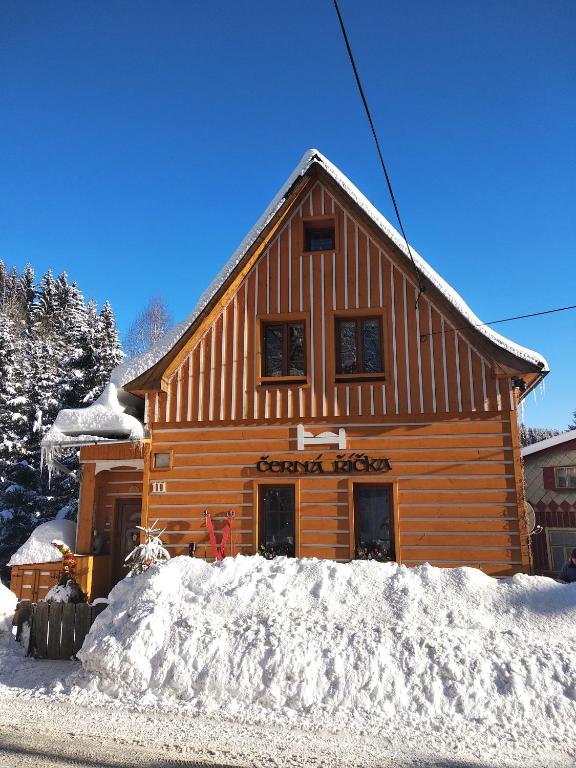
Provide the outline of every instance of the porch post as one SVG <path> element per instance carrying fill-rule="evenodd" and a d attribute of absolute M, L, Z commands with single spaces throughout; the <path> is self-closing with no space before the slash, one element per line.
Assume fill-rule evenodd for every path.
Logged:
<path fill-rule="evenodd" d="M 95 462 L 87 462 L 82 465 L 82 476 L 79 505 L 76 542 L 76 554 L 90 554 L 91 550 L 93 521 L 96 468 Z"/>

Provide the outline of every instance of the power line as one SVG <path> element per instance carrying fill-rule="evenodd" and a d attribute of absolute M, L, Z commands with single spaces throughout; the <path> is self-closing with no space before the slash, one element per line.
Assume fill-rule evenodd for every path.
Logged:
<path fill-rule="evenodd" d="M 419 337 L 422 341 L 430 336 L 450 332 L 455 332 L 468 329 L 471 327 L 489 326 L 501 323 L 522 319 L 540 316 L 576 309 L 576 305 L 571 305 L 569 306 L 556 308 L 522 315 L 515 316 L 487 322 L 473 323 L 458 328 L 446 329 L 423 334 Z"/>
<path fill-rule="evenodd" d="M 420 271 L 417 266 L 410 247 L 403 225 L 389 175 L 385 164 L 374 124 L 363 88 L 360 79 L 342 16 L 338 4 L 337 0 L 333 0 L 343 36 L 358 88 L 366 113 L 377 150 L 397 219 L 408 253 L 411 259 L 419 289 L 416 301 L 417 307 L 420 296 L 425 288 Z"/>

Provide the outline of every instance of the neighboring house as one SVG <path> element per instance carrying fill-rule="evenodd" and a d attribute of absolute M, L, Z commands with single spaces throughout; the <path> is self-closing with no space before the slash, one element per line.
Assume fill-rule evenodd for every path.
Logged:
<path fill-rule="evenodd" d="M 418 276 L 401 237 L 356 187 L 318 151 L 308 151 L 275 199 L 200 300 L 190 317 L 147 353 L 116 368 L 105 394 L 90 408 L 61 412 L 44 442 L 46 457 L 53 465 L 60 451 L 80 445 L 83 472 L 76 552 L 92 556 L 94 573 L 112 583 L 124 575 L 123 560 L 138 539 L 137 525 L 158 521 L 170 554 L 212 558 L 204 511 L 214 516 L 218 537 L 228 509 L 236 513 L 226 553 L 252 554 L 259 550 L 343 561 L 371 555 L 413 565 L 428 561 L 439 566 L 473 565 L 493 575 L 507 575 L 530 568 L 516 408 L 518 403 L 549 370 L 543 357 L 508 340 L 480 322 L 459 295 L 415 252 Z M 497 285 L 497 275 L 486 275 L 487 290 Z M 189 276 L 181 276 L 177 289 L 185 291 Z M 218 259 L 218 254 L 204 253 L 202 259 Z M 426 289 L 419 293 L 418 277 Z"/>
<path fill-rule="evenodd" d="M 533 444 L 522 449 L 524 464 L 525 488 L 526 499 L 534 508 L 536 523 L 542 530 L 531 537 L 535 573 L 546 575 L 557 575 L 572 549 L 576 548 L 576 430 L 572 430 Z"/>

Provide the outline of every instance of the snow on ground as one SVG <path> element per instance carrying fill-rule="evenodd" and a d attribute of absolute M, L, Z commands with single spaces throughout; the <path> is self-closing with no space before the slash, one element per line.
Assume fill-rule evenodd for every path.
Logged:
<path fill-rule="evenodd" d="M 3 633 L 10 633 L 12 626 L 12 618 L 16 607 L 17 599 L 16 595 L 12 592 L 0 582 L 0 638 Z"/>
<path fill-rule="evenodd" d="M 239 557 L 214 565 L 182 556 L 120 584 L 110 594 L 110 607 L 99 616 L 80 653 L 84 673 L 71 682 L 73 696 L 79 700 L 99 695 L 157 706 L 185 706 L 196 713 L 225 716 L 243 722 L 273 722 L 377 734 L 393 732 L 397 727 L 428 731 L 447 723 L 466 731 L 471 722 L 485 732 L 502 731 L 515 742 L 528 732 L 549 741 L 550 733 L 563 745 L 572 745 L 576 708 L 576 585 L 560 585 L 549 579 L 519 575 L 502 582 L 471 568 L 440 569 L 427 565 L 415 568 L 365 561 L 340 564 L 329 561 Z"/>
<path fill-rule="evenodd" d="M 41 730 L 48 734 L 56 712 L 79 748 L 105 749 L 129 752 L 134 764 L 152 764 L 136 756 L 157 746 L 162 755 L 210 765 L 351 766 L 435 766 L 548 767 L 576 765 L 573 729 L 576 713 L 576 585 L 560 585 L 547 578 L 520 576 L 498 582 L 473 569 L 438 569 L 425 565 L 414 569 L 372 562 L 335 563 L 330 561 L 236 557 L 215 565 L 182 557 L 119 584 L 110 594 L 111 605 L 97 618 L 81 652 L 82 664 L 25 660 L 12 649 L 0 658 L 0 737 L 17 722 L 20 746 L 30 734 L 42 745 Z"/>
<path fill-rule="evenodd" d="M 27 540 L 12 556 L 7 566 L 11 566 L 47 562 L 56 562 L 62 559 L 61 553 L 50 543 L 54 540 L 61 540 L 74 551 L 75 546 L 76 525 L 73 521 L 57 519 L 40 525 L 35 529 Z"/>

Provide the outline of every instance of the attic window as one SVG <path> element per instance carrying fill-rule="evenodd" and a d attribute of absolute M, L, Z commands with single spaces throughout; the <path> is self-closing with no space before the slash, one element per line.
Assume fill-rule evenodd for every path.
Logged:
<path fill-rule="evenodd" d="M 335 248 L 335 228 L 333 220 L 324 220 L 320 221 L 310 221 L 304 223 L 304 250 L 307 252 L 322 251 L 333 251 Z"/>

